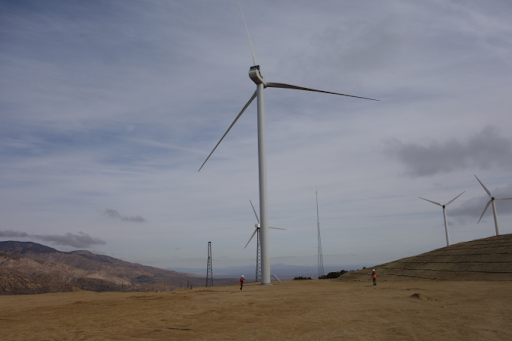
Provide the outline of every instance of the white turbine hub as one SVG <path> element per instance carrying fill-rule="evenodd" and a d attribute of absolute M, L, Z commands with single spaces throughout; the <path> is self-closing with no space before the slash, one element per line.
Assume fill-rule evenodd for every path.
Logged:
<path fill-rule="evenodd" d="M 263 84 L 265 88 L 266 86 L 267 88 L 267 82 L 261 74 L 260 67 L 259 65 L 253 65 L 255 66 L 251 66 L 249 72 L 249 76 L 253 81 L 256 84 Z"/>

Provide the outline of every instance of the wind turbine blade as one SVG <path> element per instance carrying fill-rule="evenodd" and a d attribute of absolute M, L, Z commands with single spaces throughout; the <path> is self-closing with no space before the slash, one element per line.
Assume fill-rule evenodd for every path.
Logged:
<path fill-rule="evenodd" d="M 260 224 L 259 218 L 253 205 L 251 199 L 250 202 L 254 213 L 256 217 L 258 224 Z"/>
<path fill-rule="evenodd" d="M 479 220 L 478 223 L 479 223 L 486 211 L 490 204 L 491 204 L 492 200 L 492 198 L 487 204 L 483 211 L 482 215 L 481 215 Z"/>
<path fill-rule="evenodd" d="M 464 193 L 465 193 L 465 191 L 463 192 L 447 203 L 444 205 L 447 206 L 454 201 Z"/>
<path fill-rule="evenodd" d="M 235 119 L 224 134 L 216 145 L 203 163 L 199 169 L 198 172 L 200 171 L 208 160 L 230 130 L 243 113 L 251 103 L 257 95 L 257 94 L 256 90 L 250 99 L 246 104 L 241 111 L 236 117 Z"/>
<path fill-rule="evenodd" d="M 351 97 L 362 99 L 377 101 L 380 101 L 375 99 L 357 96 L 332 92 L 325 91 L 309 88 L 301 87 L 293 85 L 282 83 L 280 83 L 268 82 L 266 86 L 269 87 L 288 89 L 292 89 L 308 91 L 324 93 L 337 95 Z"/>
<path fill-rule="evenodd" d="M 274 229 L 283 230 L 288 230 L 284 228 L 271 227 L 268 228 Z"/>
<path fill-rule="evenodd" d="M 249 41 L 251 49 L 252 55 L 252 57 L 254 65 L 259 65 L 257 60 L 253 46 L 251 37 L 249 33 L 248 27 L 246 23 L 245 17 L 239 0 L 237 0 L 242 17 L 245 27 L 246 31 Z"/>
<path fill-rule="evenodd" d="M 474 175 L 475 177 L 487 193 L 490 196 L 488 197 L 492 197 L 491 193 L 478 178 L 476 175 Z"/>
<path fill-rule="evenodd" d="M 257 232 L 257 229 L 255 229 L 255 230 L 251 236 L 249 240 L 244 248 L 246 248 L 249 244 L 252 239 Z"/>
<path fill-rule="evenodd" d="M 512 200 L 512 198 L 495 198 L 495 200 Z"/>
<path fill-rule="evenodd" d="M 419 197 L 419 198 L 432 203 L 437 205 L 442 206 L 440 203 L 436 202 L 423 198 Z"/>

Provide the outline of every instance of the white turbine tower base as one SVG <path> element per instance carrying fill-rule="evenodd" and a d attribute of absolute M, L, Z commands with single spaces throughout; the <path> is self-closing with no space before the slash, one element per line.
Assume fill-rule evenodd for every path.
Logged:
<path fill-rule="evenodd" d="M 277 88 L 301 90 L 324 93 L 376 101 L 375 99 L 325 91 L 282 83 L 277 83 L 267 82 L 261 73 L 256 57 L 250 36 L 240 3 L 238 2 L 251 47 L 252 53 L 252 57 L 254 65 L 250 67 L 249 76 L 256 85 L 256 90 L 237 116 L 203 163 L 199 170 L 200 171 L 221 142 L 253 100 L 257 97 L 257 113 L 258 135 L 258 151 L 259 173 L 259 190 L 260 212 L 261 251 L 262 285 L 271 285 L 270 264 L 270 259 L 268 249 L 268 211 L 267 188 L 267 174 L 266 157 L 265 134 L 264 88 Z"/>
<path fill-rule="evenodd" d="M 444 220 L 445 228 L 446 239 L 447 245 L 448 247 L 450 244 L 450 240 L 449 236 L 447 219 L 446 212 L 446 206 L 447 206 L 454 201 L 464 193 L 465 191 L 463 192 L 451 200 L 447 203 L 443 205 L 437 202 L 432 201 L 428 199 L 422 198 L 421 197 L 419 198 L 442 207 L 443 211 Z"/>
<path fill-rule="evenodd" d="M 478 178 L 476 175 L 474 175 L 477 180 L 481 185 L 489 196 L 491 198 L 485 207 L 481 216 L 478 222 L 479 223 L 486 211 L 490 204 L 492 203 L 492 207 L 493 211 L 495 226 L 496 236 L 500 235 L 499 225 L 498 221 L 496 208 L 495 204 L 495 200 L 512 200 L 512 198 L 497 198 L 493 197 L 491 193 L 483 184 Z"/>

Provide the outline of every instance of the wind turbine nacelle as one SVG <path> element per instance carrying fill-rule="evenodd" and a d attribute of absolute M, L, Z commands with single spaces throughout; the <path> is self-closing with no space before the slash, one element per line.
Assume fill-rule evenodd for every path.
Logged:
<path fill-rule="evenodd" d="M 259 224 L 255 224 L 255 228 L 258 229 L 260 228 L 260 224 L 258 223 Z"/>
<path fill-rule="evenodd" d="M 263 84 L 266 88 L 267 84 L 267 83 L 263 76 L 261 74 L 259 65 L 253 65 L 255 66 L 251 66 L 249 72 L 249 76 L 253 81 L 254 83 L 259 84 Z"/>

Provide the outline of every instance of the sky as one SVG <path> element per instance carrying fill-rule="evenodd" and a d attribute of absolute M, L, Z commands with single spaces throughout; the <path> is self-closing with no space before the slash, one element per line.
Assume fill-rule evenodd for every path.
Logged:
<path fill-rule="evenodd" d="M 255 242 L 244 248 L 257 223 L 249 201 L 259 210 L 256 101 L 244 113 L 200 172 L 199 167 L 256 89 L 247 72 L 253 64 L 245 27 L 236 0 L 78 1 L 0 0 L 0 240 L 34 241 L 65 251 L 81 249 L 159 268 L 207 267 L 208 242 L 212 243 L 213 268 L 255 264 Z M 270 81 L 377 99 L 373 101 L 303 91 L 269 88 L 265 90 L 269 225 L 288 229 L 269 231 L 270 264 L 317 265 L 317 192 L 324 264 L 348 268 L 352 264 L 376 265 L 446 246 L 442 208 L 418 198 L 422 197 L 443 204 L 465 192 L 446 208 L 452 244 L 496 235 L 491 208 L 477 223 L 489 197 L 474 175 L 497 197 L 512 197 L 512 3 L 508 0 L 471 1 L 439 0 L 416 2 L 402 0 L 240 1 L 263 76 Z M 496 201 L 501 233 L 512 233 L 512 201 Z"/>

